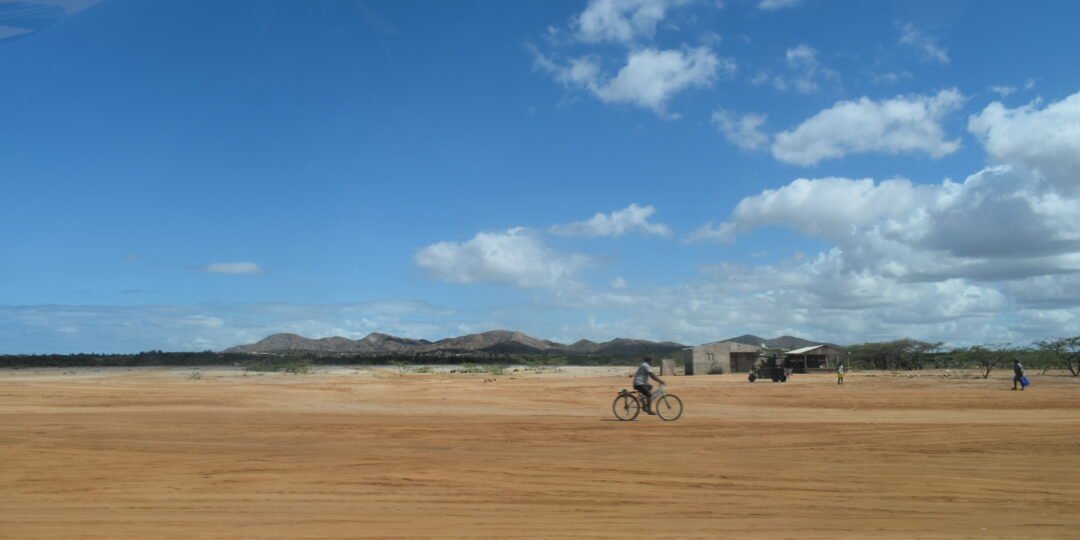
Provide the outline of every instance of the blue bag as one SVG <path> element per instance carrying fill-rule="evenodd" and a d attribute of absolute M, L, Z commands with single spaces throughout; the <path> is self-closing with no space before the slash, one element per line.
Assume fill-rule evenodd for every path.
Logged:
<path fill-rule="evenodd" d="M 1021 387 L 1025 387 L 1029 386 L 1030 382 L 1026 376 L 1022 376 L 1020 380 Z"/>

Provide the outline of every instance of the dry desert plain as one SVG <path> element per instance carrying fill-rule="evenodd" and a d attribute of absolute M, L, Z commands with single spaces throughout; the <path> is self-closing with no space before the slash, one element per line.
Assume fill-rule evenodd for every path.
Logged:
<path fill-rule="evenodd" d="M 398 374 L 390 369 L 323 369 L 308 375 L 248 374 L 232 369 L 210 369 L 194 380 L 189 369 L 8 370 L 0 372 L 0 538 L 479 538 L 665 537 L 669 538 L 1080 537 L 1080 379 L 1036 374 L 1028 392 L 1011 392 L 1008 369 L 982 381 L 969 373 L 852 373 L 841 389 L 830 375 L 797 375 L 787 384 L 748 383 L 743 375 L 670 378 L 669 390 L 685 400 L 686 415 L 671 424 L 650 416 L 626 423 L 613 420 L 610 402 L 633 368 L 565 368 L 558 373 L 472 374 Z"/>

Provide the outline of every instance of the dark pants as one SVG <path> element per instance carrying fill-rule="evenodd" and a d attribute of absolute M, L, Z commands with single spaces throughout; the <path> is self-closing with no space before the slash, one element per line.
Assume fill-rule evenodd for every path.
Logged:
<path fill-rule="evenodd" d="M 645 384 L 647 385 L 634 385 L 635 390 L 639 391 L 645 398 L 644 403 L 646 410 L 649 410 L 651 405 L 652 389 L 651 385 Z"/>

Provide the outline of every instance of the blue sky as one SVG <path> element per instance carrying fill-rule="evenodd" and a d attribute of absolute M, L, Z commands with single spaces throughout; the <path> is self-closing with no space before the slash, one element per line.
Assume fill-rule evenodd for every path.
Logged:
<path fill-rule="evenodd" d="M 373 331 L 430 339 L 505 327 L 560 341 L 630 337 L 701 343 L 749 332 L 769 337 L 786 333 L 845 343 L 908 337 L 958 344 L 1014 343 L 1080 333 L 1080 75 L 1075 2 L 692 0 L 602 0 L 563 2 L 140 2 L 120 0 L 0 1 L 0 353 L 220 349 L 280 331 L 359 338 Z"/>

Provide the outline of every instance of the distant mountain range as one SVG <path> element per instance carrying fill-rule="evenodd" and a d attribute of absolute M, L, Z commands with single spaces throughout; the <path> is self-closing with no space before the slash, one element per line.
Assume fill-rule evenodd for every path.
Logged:
<path fill-rule="evenodd" d="M 287 333 L 274 334 L 255 343 L 232 347 L 224 351 L 232 353 L 260 353 L 315 352 L 335 354 L 364 354 L 375 355 L 414 354 L 419 355 L 465 353 L 500 354 L 550 354 L 616 356 L 630 356 L 661 355 L 685 348 L 685 346 L 674 342 L 658 342 L 621 338 L 601 343 L 581 340 L 569 345 L 536 338 L 523 333 L 504 330 L 497 330 L 434 341 L 409 339 L 374 332 L 359 340 L 337 337 L 314 339 Z"/>
<path fill-rule="evenodd" d="M 793 350 L 805 347 L 821 345 L 826 343 L 816 342 L 793 336 L 784 336 L 768 339 L 753 335 L 748 334 L 721 341 L 727 341 L 736 342 L 748 345 L 759 346 L 764 345 L 769 348 L 782 349 L 786 351 Z"/>

